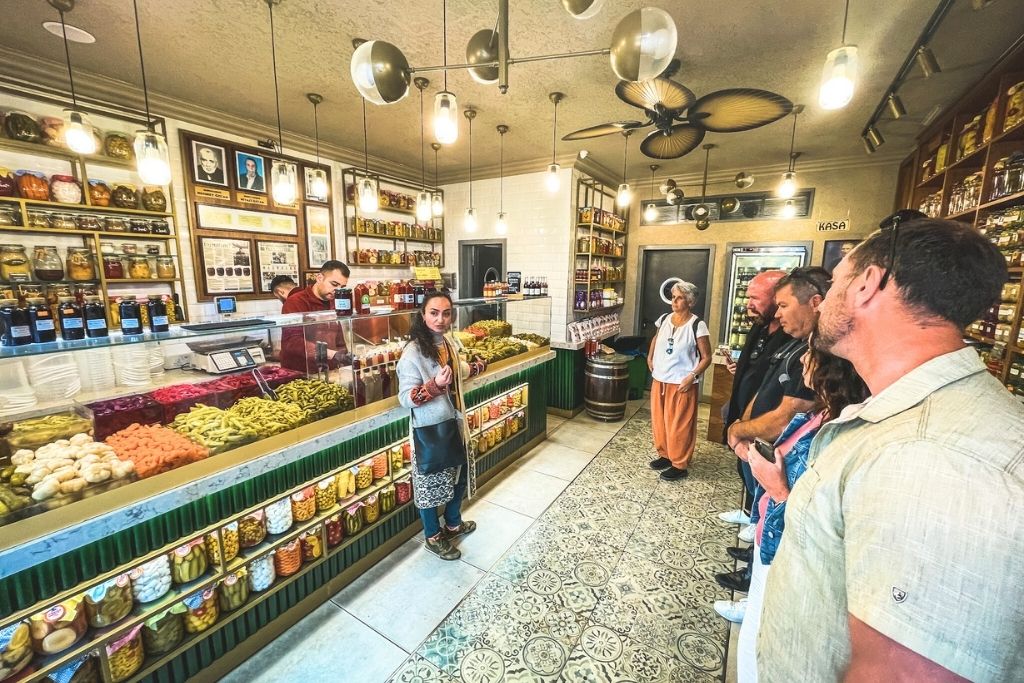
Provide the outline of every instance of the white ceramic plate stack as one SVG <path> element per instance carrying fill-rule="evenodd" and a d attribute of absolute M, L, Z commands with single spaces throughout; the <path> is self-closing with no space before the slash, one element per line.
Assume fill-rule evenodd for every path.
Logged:
<path fill-rule="evenodd" d="M 10 359 L 0 363 L 0 416 L 4 417 L 18 414 L 35 406 L 37 402 L 35 393 L 29 384 L 22 361 L 18 359 Z"/>
<path fill-rule="evenodd" d="M 117 352 L 113 356 L 113 363 L 117 384 L 123 386 L 147 386 L 151 383 L 150 372 L 150 350 L 143 344 L 126 344 L 117 348 Z"/>
<path fill-rule="evenodd" d="M 163 347 L 157 343 L 148 343 L 144 345 L 149 347 L 150 371 L 150 375 L 151 379 L 156 380 L 163 377 L 164 373 L 164 354 Z"/>
<path fill-rule="evenodd" d="M 38 399 L 45 402 L 54 401 L 61 401 L 72 398 L 81 391 L 81 382 L 76 361 L 70 354 L 54 354 L 29 357 L 25 362 L 29 379 Z"/>
<path fill-rule="evenodd" d="M 76 358 L 83 391 L 88 393 L 105 392 L 114 388 L 115 384 L 114 374 L 111 372 L 112 362 L 111 350 L 107 348 L 100 348 L 88 350 L 79 350 L 73 354 Z"/>

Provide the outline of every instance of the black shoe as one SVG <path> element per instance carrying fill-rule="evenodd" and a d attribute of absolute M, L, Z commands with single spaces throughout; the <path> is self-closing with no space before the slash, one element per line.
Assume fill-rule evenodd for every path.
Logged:
<path fill-rule="evenodd" d="M 753 545 L 744 548 L 734 547 L 728 547 L 726 550 L 729 556 L 738 561 L 747 563 L 751 563 L 753 558 Z"/>
<path fill-rule="evenodd" d="M 727 573 L 716 574 L 715 578 L 717 583 L 724 588 L 737 592 L 749 592 L 751 578 L 748 569 L 741 569 L 733 572 Z"/>
<path fill-rule="evenodd" d="M 659 457 L 659 458 L 650 462 L 649 465 L 652 469 L 657 470 L 662 470 L 667 468 L 671 466 L 671 461 L 667 458 L 663 457 Z"/>
<path fill-rule="evenodd" d="M 680 469 L 670 466 L 660 474 L 660 478 L 667 481 L 673 481 L 686 478 L 689 472 L 685 469 Z"/>

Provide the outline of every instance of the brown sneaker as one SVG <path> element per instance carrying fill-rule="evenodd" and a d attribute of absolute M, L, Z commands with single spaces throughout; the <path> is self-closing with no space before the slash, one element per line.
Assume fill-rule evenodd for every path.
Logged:
<path fill-rule="evenodd" d="M 437 537 L 425 539 L 425 548 L 442 559 L 445 560 L 458 560 L 461 556 L 461 552 L 452 546 L 449 540 L 442 531 Z"/>
<path fill-rule="evenodd" d="M 477 527 L 476 523 L 472 521 L 464 521 L 455 529 L 450 529 L 446 526 L 442 526 L 441 535 L 450 540 L 462 535 L 467 535 L 473 532 Z"/>

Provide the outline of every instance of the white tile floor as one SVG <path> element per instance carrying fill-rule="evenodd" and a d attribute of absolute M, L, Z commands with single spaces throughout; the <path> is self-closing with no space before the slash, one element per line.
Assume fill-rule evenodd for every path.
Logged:
<path fill-rule="evenodd" d="M 224 679 L 228 683 L 258 683 L 301 677 L 303 681 L 358 681 L 368 683 L 386 680 L 462 600 L 608 442 L 626 422 L 600 423 L 582 414 L 570 420 L 548 415 L 548 439 L 480 490 L 477 497 L 464 508 L 464 516 L 475 521 L 488 531 L 461 539 L 462 560 L 444 563 L 422 550 L 419 533 Z M 647 402 L 630 401 L 627 419 Z M 408 610 L 409 595 L 417 595 L 416 610 Z"/>

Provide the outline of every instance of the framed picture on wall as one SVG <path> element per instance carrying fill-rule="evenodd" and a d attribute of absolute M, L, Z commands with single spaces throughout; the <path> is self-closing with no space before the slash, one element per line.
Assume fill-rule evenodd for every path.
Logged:
<path fill-rule="evenodd" d="M 316 283 L 316 278 L 319 271 L 303 271 L 303 286 L 307 287 L 312 285 Z"/>
<path fill-rule="evenodd" d="M 831 274 L 840 261 L 856 247 L 862 240 L 856 239 L 851 240 L 832 240 L 824 242 L 823 268 Z"/>
<path fill-rule="evenodd" d="M 206 295 L 245 293 L 253 293 L 252 262 L 252 244 L 248 240 L 199 237 L 199 253 L 202 263 Z"/>
<path fill-rule="evenodd" d="M 310 268 L 319 268 L 326 261 L 332 258 L 331 249 L 331 235 L 330 212 L 329 208 L 324 206 L 307 205 L 305 208 L 306 212 L 306 234 L 308 249 L 308 264 Z"/>
<path fill-rule="evenodd" d="M 193 168 L 193 182 L 227 187 L 226 152 L 223 147 L 209 143 L 192 140 L 191 145 Z"/>
<path fill-rule="evenodd" d="M 266 193 L 265 166 L 265 161 L 262 156 L 236 151 L 235 156 L 237 186 L 239 190 L 262 193 Z"/>

